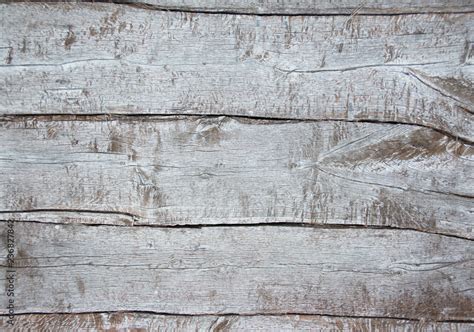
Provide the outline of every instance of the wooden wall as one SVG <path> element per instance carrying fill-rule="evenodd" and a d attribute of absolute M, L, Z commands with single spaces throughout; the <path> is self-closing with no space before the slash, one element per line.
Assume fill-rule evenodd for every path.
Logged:
<path fill-rule="evenodd" d="M 474 93 L 474 1 L 425 0 L 357 1 L 273 0 L 146 0 L 122 2 L 3 2 L 0 7 L 0 284 L 8 290 L 8 271 L 15 271 L 14 297 L 3 294 L 0 303 L 0 329 L 11 329 L 8 301 L 14 298 L 14 329 L 62 331 L 83 330 L 226 330 L 474 331 Z"/>

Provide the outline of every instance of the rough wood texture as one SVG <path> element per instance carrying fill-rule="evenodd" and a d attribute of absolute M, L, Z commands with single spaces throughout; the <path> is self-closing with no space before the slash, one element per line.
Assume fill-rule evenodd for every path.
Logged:
<path fill-rule="evenodd" d="M 408 228 L 453 235 L 472 239 L 473 185 L 473 147 L 429 129 L 413 126 L 364 123 L 330 122 L 313 123 L 200 117 L 122 118 L 93 117 L 88 119 L 56 121 L 48 116 L 0 122 L 0 171 L 7 175 L 0 180 L 0 218 L 52 222 L 106 223 L 123 225 L 138 224 L 167 225 L 182 224 L 217 224 L 277 222 L 381 226 Z"/>
<path fill-rule="evenodd" d="M 209 331 L 219 332 L 228 331 L 358 331 L 401 331 L 405 332 L 418 331 L 447 331 L 468 332 L 474 330 L 474 323 L 451 323 L 417 322 L 404 320 L 388 319 L 338 318 L 322 316 L 303 315 L 265 316 L 260 315 L 254 316 L 238 316 L 234 315 L 220 316 L 185 316 L 161 315 L 123 312 L 123 313 L 69 314 L 32 314 L 17 316 L 16 331 L 36 331 L 50 330 L 60 332 L 69 332 L 73 330 L 126 331 Z M 9 329 L 4 318 L 0 317 L 0 328 L 5 330 Z"/>
<path fill-rule="evenodd" d="M 349 16 L 362 15 L 391 15 L 433 13 L 470 13 L 474 11 L 474 0 L 392 0 L 388 1 L 376 0 L 300 0 L 296 1 L 292 0 L 221 0 L 217 1 L 201 0 L 45 0 L 41 1 L 33 0 L 0 0 L 0 3 L 36 2 L 49 3 L 79 3 L 83 2 L 104 3 L 112 3 L 152 10 L 203 13 L 219 13 L 253 15 L 272 15 L 277 16 L 290 15 L 345 15 Z"/>
<path fill-rule="evenodd" d="M 129 3 L 0 3 L 0 255 L 0 288 L 13 285 L 7 278 L 9 231 L 14 228 L 15 310 L 16 330 L 246 330 L 295 330 L 470 331 L 474 329 L 474 236 L 473 232 L 474 200 L 474 1 L 408 0 L 309 0 L 209 1 L 133 0 Z M 0 302 L 0 330 L 6 329 L 8 310 L 4 296 Z"/>
<path fill-rule="evenodd" d="M 0 45 L 4 63 L 0 68 L 0 80 L 5 83 L 0 92 L 0 114 L 59 113 L 94 114 L 100 113 L 199 114 L 243 115 L 274 118 L 315 119 L 341 119 L 349 121 L 373 121 L 410 123 L 433 128 L 472 143 L 474 128 L 472 85 L 474 75 L 472 49 L 474 18 L 473 14 L 444 14 L 422 15 L 289 17 L 183 13 L 141 9 L 115 4 L 11 4 L 2 6 L 0 11 L 1 25 Z"/>
<path fill-rule="evenodd" d="M 16 295 L 19 299 L 16 309 L 17 313 L 54 312 L 84 312 L 129 310 L 163 312 L 181 314 L 233 313 L 246 314 L 271 314 L 298 313 L 349 316 L 392 317 L 438 320 L 458 320 L 473 316 L 472 279 L 474 242 L 450 237 L 404 230 L 342 229 L 317 229 L 305 227 L 260 226 L 250 227 L 214 227 L 175 229 L 132 227 L 69 225 L 59 225 L 25 222 L 15 222 L 15 231 L 17 242 L 17 268 Z M 5 265 L 6 245 L 2 244 L 0 261 Z"/>
<path fill-rule="evenodd" d="M 116 0 L 115 3 L 133 3 L 147 5 L 145 8 L 150 8 L 168 10 L 177 10 L 205 12 L 223 12 L 257 14 L 274 14 L 272 15 L 285 14 L 296 15 L 301 14 L 305 15 L 314 14 L 344 14 L 348 15 L 363 14 L 389 14 L 412 13 L 423 13 L 440 12 L 444 13 L 459 12 L 469 12 L 474 11 L 474 2 L 470 0 L 394 0 L 387 1 L 379 0 L 294 0 L 227 0 L 223 1 L 195 0 Z"/>

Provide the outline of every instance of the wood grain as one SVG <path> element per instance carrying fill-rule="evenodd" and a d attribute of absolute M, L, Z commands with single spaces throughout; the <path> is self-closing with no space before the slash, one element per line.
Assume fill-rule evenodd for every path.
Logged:
<path fill-rule="evenodd" d="M 240 115 L 274 118 L 393 122 L 414 124 L 436 129 L 469 142 L 473 142 L 474 122 L 472 47 L 474 14 L 434 14 L 387 16 L 300 16 L 296 17 L 182 13 L 141 9 L 115 4 L 23 4 L 2 5 L 0 12 L 0 56 L 4 63 L 0 68 L 0 79 L 4 84 L 0 91 L 0 114 L 98 114 L 113 113 L 136 114 L 203 114 Z"/>
<path fill-rule="evenodd" d="M 17 247 L 15 261 L 17 273 L 15 291 L 17 313 L 124 311 L 148 311 L 179 314 L 275 314 L 298 313 L 345 316 L 393 317 L 435 320 L 463 320 L 473 316 L 472 281 L 474 242 L 455 238 L 406 230 L 340 229 L 317 229 L 305 227 L 260 226 L 250 227 L 214 227 L 173 229 L 165 228 L 68 225 L 57 225 L 15 221 L 15 236 Z M 2 241 L 0 260 L 5 265 L 6 245 Z"/>
<path fill-rule="evenodd" d="M 357 1 L 355 0 L 321 0 L 317 1 L 313 0 L 301 0 L 297 1 L 289 0 L 227 0 L 223 1 L 193 0 L 115 0 L 114 3 L 135 3 L 149 9 L 168 10 L 191 11 L 218 13 L 223 12 L 272 15 L 335 15 L 388 14 L 419 13 L 425 13 L 440 12 L 444 13 L 461 12 L 470 12 L 474 11 L 474 2 L 470 0 L 445 1 L 439 0 L 392 0 L 388 1 L 370 0 Z"/>
<path fill-rule="evenodd" d="M 32 117 L 0 122 L 0 171 L 7 176 L 0 178 L 0 218 L 7 219 L 67 223 L 166 225 L 286 223 L 328 224 L 407 228 L 430 232 L 448 234 L 472 239 L 473 183 L 473 147 L 432 130 L 415 126 L 366 123 L 267 121 L 220 117 L 97 117 L 65 120 L 64 115 L 58 121 L 53 117 Z"/>
<path fill-rule="evenodd" d="M 426 322 L 391 319 L 350 318 L 306 315 L 291 315 L 277 316 L 267 315 L 245 316 L 234 315 L 218 316 L 190 316 L 168 315 L 122 312 L 120 313 L 66 314 L 34 314 L 20 315 L 16 317 L 15 331 L 26 331 L 53 330 L 58 332 L 75 330 L 124 331 L 212 331 L 216 332 L 223 331 L 322 331 L 330 330 L 335 331 L 447 331 L 470 332 L 474 327 L 473 323 L 456 323 Z M 8 330 L 5 319 L 0 316 L 0 328 Z"/>
<path fill-rule="evenodd" d="M 13 221 L 15 286 L 15 330 L 116 330 L 225 331 L 229 330 L 466 331 L 474 330 L 474 155 L 474 2 L 430 0 L 297 0 L 226 0 L 222 1 L 118 0 L 111 3 L 28 3 L 0 3 L 0 268 L 0 287 L 6 288 L 8 240 L 6 221 Z M 0 330 L 7 330 L 7 296 L 0 298 Z"/>

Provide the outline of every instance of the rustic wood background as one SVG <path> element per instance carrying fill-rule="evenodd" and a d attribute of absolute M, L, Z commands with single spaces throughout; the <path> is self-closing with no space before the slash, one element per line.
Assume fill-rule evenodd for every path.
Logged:
<path fill-rule="evenodd" d="M 1 283 L 6 287 L 7 253 L 7 221 L 15 221 L 15 329 L 20 330 L 215 330 L 403 330 L 474 331 L 474 92 L 474 0 L 299 0 L 145 0 L 85 3 L 3 2 L 0 7 L 0 226 Z M 9 329 L 7 299 L 4 293 L 0 315 L 0 329 Z"/>

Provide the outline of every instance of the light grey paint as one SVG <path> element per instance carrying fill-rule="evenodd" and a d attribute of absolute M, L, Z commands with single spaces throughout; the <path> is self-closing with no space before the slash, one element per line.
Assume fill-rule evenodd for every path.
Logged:
<path fill-rule="evenodd" d="M 45 329 L 55 330 L 144 328 L 170 330 L 321 330 L 472 330 L 473 309 L 473 138 L 474 134 L 473 61 L 474 19 L 472 1 L 344 1 L 258 1 L 174 1 L 147 0 L 150 5 L 17 3 L 0 6 L 0 220 L 15 220 L 16 317 L 18 330 Z M 0 222 L 0 284 L 5 284 L 6 224 Z M 4 329 L 6 316 L 0 316 L 0 327 Z M 0 313 L 6 314 L 6 302 L 2 302 Z M 318 14 L 311 16 L 284 16 L 288 14 Z M 235 15 L 239 13 L 272 15 Z"/>
<path fill-rule="evenodd" d="M 24 222 L 15 222 L 17 245 L 17 278 L 16 283 L 17 313 L 121 311 L 150 311 L 183 314 L 212 314 L 235 313 L 244 314 L 299 313 L 346 316 L 397 317 L 434 320 L 464 319 L 473 315 L 472 296 L 473 242 L 450 237 L 405 230 L 343 229 L 317 229 L 306 227 L 259 226 L 249 227 L 216 227 L 169 229 L 142 227 L 93 226 L 81 225 L 58 225 Z M 6 249 L 3 243 L 0 253 L 0 262 L 5 262 Z"/>
<path fill-rule="evenodd" d="M 473 14 L 447 14 L 384 16 L 326 16 L 318 17 L 252 16 L 155 11 L 114 4 L 15 4 L 1 6 L 0 56 L 4 63 L 0 68 L 0 82 L 4 82 L 0 94 L 0 114 L 74 113 L 79 114 L 116 113 L 141 114 L 205 114 L 242 115 L 275 118 L 400 122 L 432 127 L 471 142 L 474 129 L 472 86 L 474 72 L 472 68 Z"/>
<path fill-rule="evenodd" d="M 48 222 L 169 225 L 291 222 L 296 223 L 382 226 L 408 228 L 472 238 L 473 184 L 473 150 L 471 146 L 432 130 L 415 126 L 361 123 L 331 122 L 306 123 L 302 122 L 248 120 L 244 119 L 186 117 L 142 118 L 117 118 L 97 117 L 81 120 L 56 121 L 52 118 L 31 118 L 0 123 L 0 171 L 6 175 L 0 179 L 0 217 Z"/>
<path fill-rule="evenodd" d="M 305 15 L 314 14 L 318 15 L 325 14 L 341 14 L 346 15 L 377 14 L 423 13 L 438 12 L 444 13 L 457 12 L 467 12 L 474 11 L 474 2 L 470 0 L 394 0 L 387 1 L 383 0 L 268 0 L 154 0 L 128 0 L 124 1 L 118 0 L 115 2 L 134 3 L 144 8 L 170 10 L 198 11 L 243 13 L 254 14 L 301 14 Z"/>

